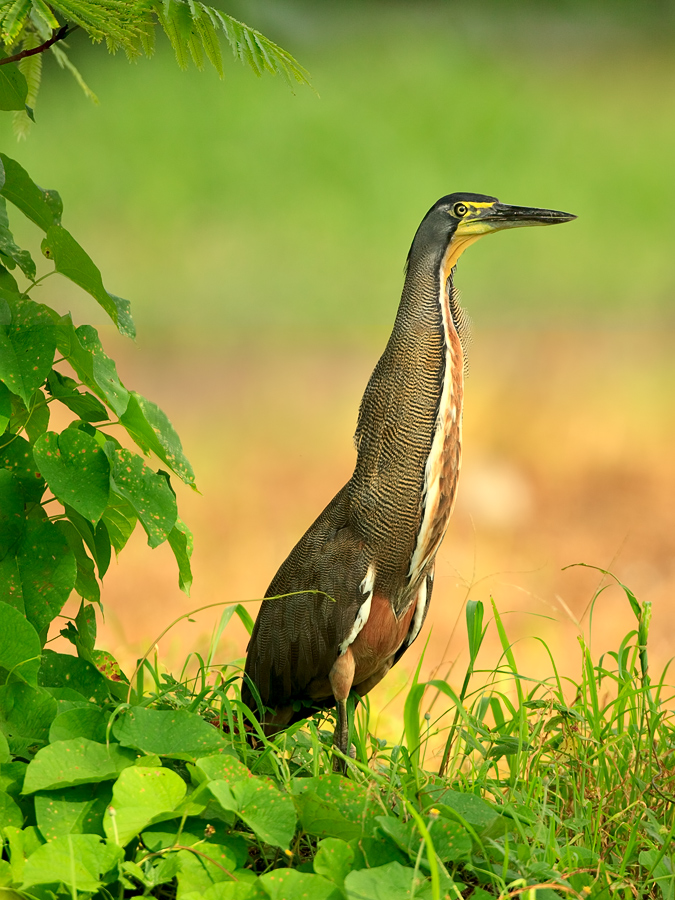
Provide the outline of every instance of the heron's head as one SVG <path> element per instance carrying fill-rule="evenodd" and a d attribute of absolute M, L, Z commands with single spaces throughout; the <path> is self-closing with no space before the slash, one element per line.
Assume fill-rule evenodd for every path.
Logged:
<path fill-rule="evenodd" d="M 447 278 L 464 249 L 484 235 L 511 228 L 539 225 L 551 225 L 570 221 L 576 218 L 574 214 L 549 209 L 515 206 L 501 203 L 495 197 L 469 193 L 454 193 L 440 198 L 429 211 L 420 225 L 411 249 L 411 256 L 417 250 L 426 256 L 430 255 L 442 262 L 443 274 Z"/>

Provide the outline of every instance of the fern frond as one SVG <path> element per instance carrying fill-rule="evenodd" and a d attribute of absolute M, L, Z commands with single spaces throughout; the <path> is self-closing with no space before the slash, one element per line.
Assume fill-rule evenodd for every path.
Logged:
<path fill-rule="evenodd" d="M 41 82 L 42 68 L 42 54 L 37 54 L 21 60 L 18 64 L 19 69 L 26 79 L 28 90 L 25 104 L 32 109 L 35 107 Z M 13 112 L 13 131 L 18 140 L 26 139 L 30 132 L 33 122 L 24 110 Z M 22 41 L 21 50 L 33 49 L 42 43 L 42 39 L 39 33 L 31 27 L 27 27 Z"/>
<path fill-rule="evenodd" d="M 2 20 L 1 33 L 2 39 L 6 47 L 12 46 L 18 39 L 22 31 L 31 11 L 31 0 L 15 0 L 4 13 Z"/>
<path fill-rule="evenodd" d="M 114 52 L 119 47 L 136 54 L 149 25 L 150 3 L 134 0 L 54 0 L 51 4 L 55 10 L 63 15 L 65 19 L 78 25 L 86 31 L 92 40 L 98 42 L 105 39 L 109 49 Z"/>
<path fill-rule="evenodd" d="M 219 38 L 217 28 L 218 27 L 217 20 L 210 9 L 202 6 L 198 8 L 193 18 L 194 25 L 197 31 L 206 56 L 217 72 L 220 78 L 224 77 L 223 64 Z"/>
<path fill-rule="evenodd" d="M 223 78 L 222 60 L 218 32 L 223 31 L 235 58 L 247 65 L 259 76 L 265 71 L 281 75 L 289 82 L 310 85 L 309 76 L 305 69 L 287 52 L 256 30 L 228 15 L 197 0 L 153 0 L 153 9 L 173 47 L 179 66 L 184 69 L 188 66 L 190 55 L 198 68 L 202 68 L 204 54 Z"/>
<path fill-rule="evenodd" d="M 43 40 L 47 40 L 51 35 L 52 31 L 59 28 L 61 23 L 57 19 L 48 5 L 42 0 L 32 0 L 31 20 L 36 27 Z M 43 28 L 39 27 L 38 22 L 42 24 Z"/>
<path fill-rule="evenodd" d="M 211 11 L 218 19 L 231 47 L 234 56 L 251 67 L 256 74 L 260 75 L 265 71 L 283 76 L 291 85 L 294 81 L 311 87 L 308 72 L 286 51 L 254 29 L 228 15 L 212 8 Z"/>
<path fill-rule="evenodd" d="M 189 6 L 179 0 L 163 0 L 163 2 L 155 4 L 155 11 L 175 53 L 177 62 L 180 68 L 184 70 L 188 68 L 190 55 L 188 46 L 191 33 L 191 16 Z"/>

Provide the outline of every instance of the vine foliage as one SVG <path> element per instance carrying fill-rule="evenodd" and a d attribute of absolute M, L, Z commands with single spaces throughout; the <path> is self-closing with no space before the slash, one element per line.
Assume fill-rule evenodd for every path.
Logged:
<path fill-rule="evenodd" d="M 17 161 L 0 153 L 0 529 L 0 619 L 10 606 L 24 616 L 43 647 L 51 625 L 73 590 L 81 597 L 80 627 L 91 630 L 94 617 L 89 605 L 101 603 L 99 582 L 109 566 L 112 551 L 121 552 L 138 522 L 152 548 L 168 540 L 178 563 L 180 588 L 189 593 L 192 537 L 178 514 L 170 473 L 194 488 L 194 474 L 169 419 L 154 403 L 123 385 L 93 326 L 81 324 L 30 297 L 32 289 L 59 272 L 91 295 L 108 314 L 122 334 L 135 336 L 128 302 L 106 291 L 99 270 L 82 247 L 61 224 L 62 204 L 57 191 L 40 189 Z M 36 263 L 28 251 L 18 247 L 8 226 L 7 201 L 44 233 L 41 248 L 52 269 L 38 279 Z M 144 455 L 153 452 L 162 465 L 154 471 L 143 456 L 124 447 L 110 429 L 119 425 Z M 63 632 L 86 658 L 93 659 L 93 641 L 84 640 L 77 624 L 71 622 Z M 54 403 L 65 405 L 73 421 L 59 433 L 48 428 Z M 30 658 L 13 667 L 0 654 L 0 665 L 19 678 L 34 665 Z M 14 275 L 28 283 L 21 289 Z"/>

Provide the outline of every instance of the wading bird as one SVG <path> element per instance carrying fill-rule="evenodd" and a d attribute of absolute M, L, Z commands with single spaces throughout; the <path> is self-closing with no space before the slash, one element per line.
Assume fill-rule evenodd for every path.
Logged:
<path fill-rule="evenodd" d="M 254 709 L 252 682 L 266 709 L 264 727 L 268 736 L 322 708 L 339 707 L 335 743 L 345 755 L 348 750 L 347 699 L 351 689 L 362 697 L 375 686 L 418 636 L 429 608 L 433 583 L 434 561 L 452 513 L 460 468 L 466 319 L 453 284 L 456 262 L 465 249 L 483 235 L 510 228 L 568 222 L 576 217 L 560 211 L 504 205 L 490 196 L 459 192 L 441 198 L 425 216 L 416 233 L 408 257 L 402 296 L 390 339 L 368 383 L 360 407 L 355 438 L 357 457 L 354 473 L 291 551 L 269 586 L 249 643 L 241 698 Z"/>

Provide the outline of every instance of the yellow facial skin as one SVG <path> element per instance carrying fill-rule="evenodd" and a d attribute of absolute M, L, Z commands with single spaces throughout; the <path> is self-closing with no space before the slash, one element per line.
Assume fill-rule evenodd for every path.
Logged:
<path fill-rule="evenodd" d="M 504 225 L 485 219 L 486 215 L 498 205 L 494 202 L 470 203 L 461 204 L 469 210 L 461 219 L 458 225 L 453 242 L 459 237 L 474 235 L 477 237 L 497 230 Z"/>
<path fill-rule="evenodd" d="M 444 280 L 448 278 L 459 257 L 465 249 L 482 236 L 508 228 L 555 224 L 570 221 L 576 217 L 570 214 L 554 210 L 505 205 L 498 201 L 478 202 L 466 200 L 455 203 L 449 214 L 459 220 L 456 229 L 448 247 L 443 262 L 442 272 Z"/>

